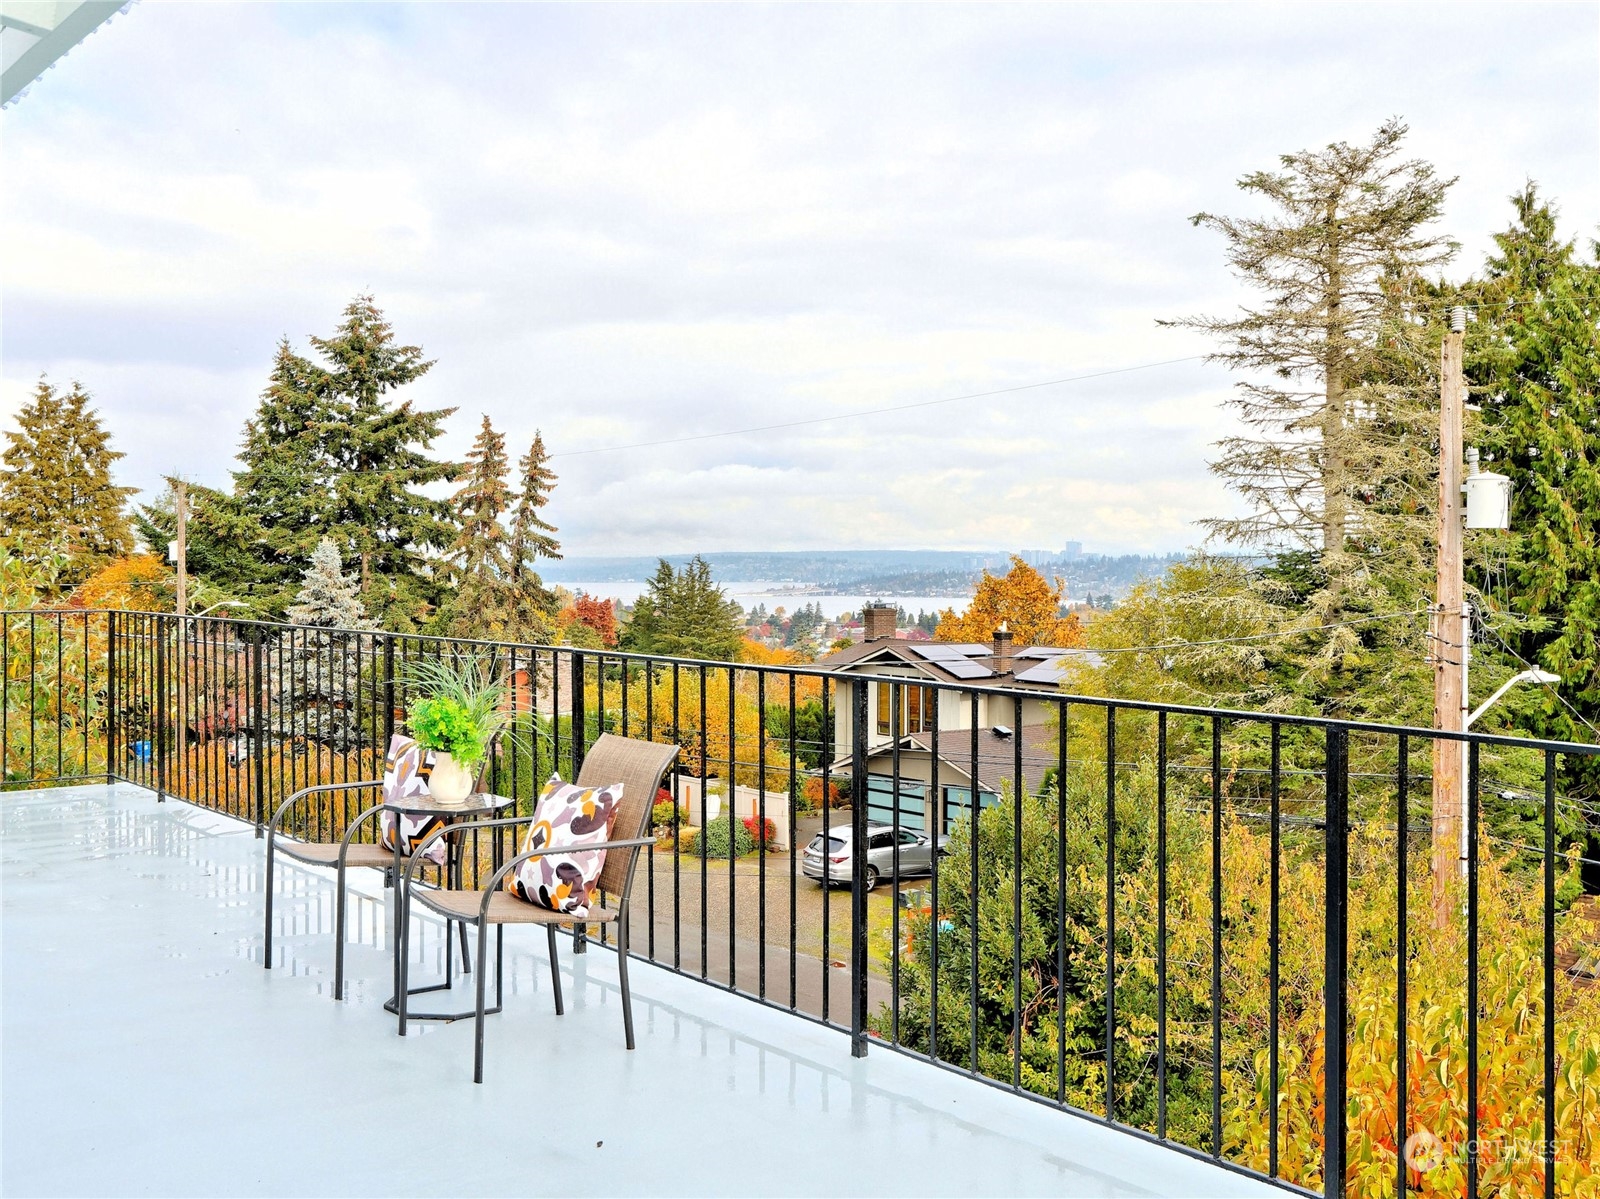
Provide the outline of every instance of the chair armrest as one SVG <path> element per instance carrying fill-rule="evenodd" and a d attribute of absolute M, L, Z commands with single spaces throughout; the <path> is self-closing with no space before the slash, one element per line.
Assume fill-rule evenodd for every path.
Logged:
<path fill-rule="evenodd" d="M 293 804 L 310 795 L 335 791 L 350 790 L 382 786 L 383 779 L 322 784 L 304 788 L 290 795 L 274 812 L 268 823 L 268 836 L 277 830 L 280 819 Z"/>
<path fill-rule="evenodd" d="M 342 861 L 356 833 L 361 825 L 383 811 L 384 804 L 380 803 L 369 807 L 360 812 L 354 819 L 349 822 L 340 843 L 341 849 L 339 853 Z"/>

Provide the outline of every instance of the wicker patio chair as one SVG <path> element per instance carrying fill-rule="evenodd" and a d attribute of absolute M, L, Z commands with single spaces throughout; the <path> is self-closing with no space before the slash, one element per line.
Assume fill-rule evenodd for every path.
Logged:
<path fill-rule="evenodd" d="M 280 853 L 299 862 L 336 869 L 334 1000 L 343 1000 L 345 930 L 347 921 L 347 871 L 352 868 L 370 868 L 385 871 L 385 887 L 393 886 L 394 850 L 377 843 L 357 840 L 364 826 L 382 812 L 382 794 L 380 802 L 361 810 L 346 826 L 342 837 L 336 841 L 309 841 L 297 839 L 284 832 L 282 822 L 296 805 L 318 794 L 367 790 L 384 791 L 386 778 L 315 785 L 304 788 L 288 797 L 274 812 L 266 829 L 265 926 L 264 969 L 272 969 L 273 925 L 276 856 Z M 464 925 L 460 930 L 463 972 L 471 972 Z M 389 746 L 389 760 L 393 758 L 400 742 L 410 740 L 397 734 Z M 396 819 L 395 836 L 403 836 L 401 822 Z M 411 860 L 409 856 L 401 855 L 402 866 Z M 485 759 L 485 771 L 493 749 Z"/>
<path fill-rule="evenodd" d="M 476 978 L 474 1082 L 482 1083 L 489 926 L 496 927 L 496 1005 L 501 1005 L 504 925 L 531 924 L 546 927 L 556 1015 L 564 1013 L 557 953 L 557 927 L 612 923 L 616 929 L 616 948 L 626 1048 L 635 1047 L 628 973 L 629 933 L 629 895 L 640 850 L 654 840 L 646 834 L 656 794 L 679 747 L 603 733 L 586 755 L 576 782 L 585 788 L 623 783 L 623 795 L 607 842 L 583 848 L 608 850 L 597 886 L 611 902 L 607 907 L 592 906 L 584 916 L 554 911 L 519 898 L 501 887 L 504 880 L 519 864 L 548 853 L 572 852 L 571 847 L 551 846 L 514 856 L 491 875 L 483 889 L 412 889 L 415 863 L 407 870 L 407 886 L 403 894 L 449 920 L 473 924 L 477 929 L 479 971 Z M 532 815 L 451 825 L 432 834 L 416 848 L 419 855 L 438 838 L 461 835 L 475 829 L 503 829 L 532 823 Z M 399 1032 L 406 1032 L 410 914 L 406 909 L 401 918 L 399 1006 Z"/>

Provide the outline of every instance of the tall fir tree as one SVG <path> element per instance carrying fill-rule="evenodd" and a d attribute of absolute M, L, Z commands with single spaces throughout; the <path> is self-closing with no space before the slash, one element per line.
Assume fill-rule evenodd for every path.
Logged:
<path fill-rule="evenodd" d="M 0 537 L 12 543 L 11 552 L 28 561 L 43 561 L 46 555 L 64 553 L 67 562 L 59 580 L 64 586 L 80 582 L 100 566 L 132 549 L 131 525 L 125 512 L 126 499 L 136 490 L 115 485 L 110 468 L 123 454 L 111 448 L 110 437 L 90 403 L 90 395 L 77 381 L 64 393 L 41 377 L 32 397 L 18 413 L 18 429 L 5 431 L 6 447 L 0 458 Z"/>
<path fill-rule="evenodd" d="M 276 725 L 268 731 L 282 742 L 304 737 L 341 751 L 356 748 L 369 739 L 363 726 L 361 680 L 371 661 L 363 659 L 361 632 L 372 628 L 359 594 L 359 582 L 353 574 L 346 574 L 334 539 L 324 536 L 316 546 L 294 601 L 284 613 L 291 624 L 308 627 L 284 630 L 270 655 L 270 689 L 275 701 L 270 707 Z"/>
<path fill-rule="evenodd" d="M 293 350 L 285 338 L 277 346 L 272 370 L 254 416 L 246 423 L 239 458 L 245 469 L 234 473 L 233 494 L 222 519 L 232 518 L 233 530 L 251 544 L 260 563 L 260 581 L 281 586 L 298 577 L 330 522 L 330 493 L 340 469 L 329 441 L 329 431 L 343 426 L 349 415 L 331 398 L 326 372 Z"/>
<path fill-rule="evenodd" d="M 458 465 L 431 457 L 429 451 L 455 408 L 417 409 L 409 399 L 393 405 L 385 397 L 424 375 L 434 364 L 423 358 L 421 347 L 396 344 L 393 329 L 370 296 L 359 296 L 347 306 L 342 324 L 332 337 L 310 339 L 325 362 L 327 394 L 338 414 L 348 419 L 325 433 L 336 467 L 326 531 L 359 562 L 363 588 L 371 600 L 388 609 L 414 602 L 406 590 L 437 603 L 443 584 L 431 570 L 430 555 L 446 550 L 454 539 L 449 503 L 423 495 L 417 488 L 458 477 Z M 374 590 L 379 580 L 387 583 L 387 596 Z M 415 585 L 408 590 L 397 587 L 401 580 Z"/>
<path fill-rule="evenodd" d="M 511 506 L 511 495 L 506 477 L 509 465 L 505 450 L 505 437 L 494 430 L 488 416 L 484 414 L 479 435 L 467 457 L 463 477 L 464 484 L 451 501 L 459 531 L 450 549 L 451 564 L 459 579 L 488 575 L 499 580 L 510 576 L 509 545 L 502 518 Z"/>
<path fill-rule="evenodd" d="M 1600 261 L 1580 261 L 1572 242 L 1558 239 L 1556 213 L 1531 182 L 1512 198 L 1513 224 L 1494 238 L 1499 252 L 1489 258 L 1484 278 L 1468 288 L 1479 314 L 1469 338 L 1466 369 L 1474 397 L 1482 406 L 1481 445 L 1487 468 L 1511 477 L 1513 498 L 1509 534 L 1478 535 L 1468 543 L 1475 560 L 1468 580 L 1475 583 L 1497 632 L 1517 654 L 1562 676 L 1561 691 L 1589 721 L 1600 721 L 1600 545 L 1595 516 L 1600 510 Z M 1521 698 L 1520 722 L 1541 734 L 1581 740 L 1593 739 L 1568 710 L 1535 691 Z"/>
<path fill-rule="evenodd" d="M 510 627 L 518 640 L 545 641 L 553 639 L 557 604 L 540 577 L 536 566 L 540 559 L 559 560 L 562 556 L 554 525 L 545 520 L 542 513 L 556 484 L 556 476 L 547 463 L 548 456 L 540 433 L 536 431 L 534 440 L 519 462 L 519 485 L 513 509 L 508 559 L 512 590 L 513 615 Z"/>
<path fill-rule="evenodd" d="M 1225 236 L 1229 264 L 1240 279 L 1261 294 L 1261 302 L 1231 317 L 1193 317 L 1170 324 L 1201 330 L 1223 344 L 1212 359 L 1253 374 L 1230 403 L 1251 434 L 1226 438 L 1211 469 L 1249 503 L 1248 515 L 1204 521 L 1214 534 L 1235 545 L 1312 553 L 1327 616 L 1341 611 L 1348 588 L 1364 589 L 1364 575 L 1401 541 L 1416 547 L 1427 539 L 1428 519 L 1414 507 L 1430 473 L 1416 466 L 1416 437 L 1425 434 L 1428 392 L 1408 369 L 1395 370 L 1396 331 L 1407 325 L 1405 303 L 1423 273 L 1451 257 L 1456 245 L 1429 230 L 1453 181 L 1437 178 L 1430 164 L 1397 159 L 1407 126 L 1391 119 L 1364 146 L 1341 144 L 1281 157 L 1282 170 L 1249 173 L 1238 187 L 1272 206 L 1264 218 L 1236 218 L 1200 213 L 1192 221 Z M 1392 492 L 1403 479 L 1410 503 L 1375 504 L 1384 488 Z"/>
<path fill-rule="evenodd" d="M 463 485 L 451 499 L 458 531 L 449 553 L 451 577 L 455 590 L 446 605 L 446 629 L 452 636 L 495 639 L 517 639 L 515 586 L 511 576 L 510 541 L 503 519 L 511 504 L 504 436 L 495 431 L 487 415 L 466 461 Z"/>
<path fill-rule="evenodd" d="M 419 347 L 396 345 L 393 330 L 370 296 L 358 296 L 345 310 L 342 323 L 331 337 L 310 339 L 322 362 L 297 355 L 285 340 L 279 344 L 270 380 L 254 416 L 247 424 L 232 496 L 224 503 L 196 510 L 202 527 L 214 523 L 220 537 L 250 547 L 255 578 L 230 581 L 235 590 L 250 590 L 262 612 L 282 611 L 319 538 L 330 535 L 342 552 L 359 562 L 364 598 L 386 627 L 406 630 L 423 622 L 445 595 L 445 581 L 434 567 L 455 536 L 448 502 L 425 495 L 421 487 L 456 477 L 458 467 L 429 453 L 452 409 L 417 409 L 409 400 L 393 403 L 390 393 L 423 375 L 431 366 Z"/>

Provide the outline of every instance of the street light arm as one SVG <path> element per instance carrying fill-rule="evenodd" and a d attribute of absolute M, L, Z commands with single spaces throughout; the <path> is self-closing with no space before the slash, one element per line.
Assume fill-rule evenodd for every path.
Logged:
<path fill-rule="evenodd" d="M 1544 684 L 1560 683 L 1560 676 L 1538 669 L 1531 669 L 1520 672 L 1509 679 L 1496 690 L 1493 694 L 1466 717 L 1463 726 L 1463 731 L 1468 729 L 1512 688 L 1523 681 Z"/>

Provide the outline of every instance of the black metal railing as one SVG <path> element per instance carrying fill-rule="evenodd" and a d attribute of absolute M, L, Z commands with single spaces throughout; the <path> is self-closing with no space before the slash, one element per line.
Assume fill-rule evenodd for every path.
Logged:
<path fill-rule="evenodd" d="M 1571 1194 L 1600 1152 L 1600 915 L 1577 894 L 1580 860 L 1600 803 L 1590 789 L 1598 747 L 937 682 L 890 663 L 865 674 L 135 612 L 63 611 L 0 614 L 6 669 L 0 752 L 5 787 L 118 778 L 261 825 L 282 797 L 316 783 L 378 778 L 388 738 L 404 720 L 417 661 L 455 656 L 487 657 L 511 683 L 514 731 L 491 760 L 488 786 L 528 811 L 549 772 L 577 770 L 587 746 L 604 730 L 681 746 L 633 899 L 634 953 L 663 967 L 846 1032 L 857 1056 L 877 1044 L 1294 1189 L 1330 1194 Z M 1463 850 L 1436 819 L 1431 760 L 1444 751 L 1466 755 Z M 365 802 L 345 793 L 306 814 L 305 834 L 334 834 Z M 1429 846 L 1450 836 L 1450 868 L 1435 878 Z M 469 877 L 506 845 L 469 852 Z M 722 828 L 705 818 L 715 804 L 731 815 Z"/>

